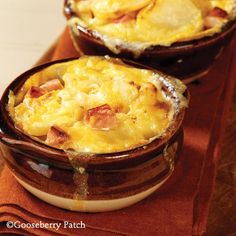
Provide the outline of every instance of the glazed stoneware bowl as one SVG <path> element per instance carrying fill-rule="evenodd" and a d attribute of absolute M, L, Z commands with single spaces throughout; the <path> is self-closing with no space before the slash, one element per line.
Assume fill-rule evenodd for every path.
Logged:
<path fill-rule="evenodd" d="M 50 204 L 63 208 L 76 211 L 89 212 L 99 212 L 115 210 L 126 207 L 139 201 L 146 197 L 155 191 L 170 177 L 174 170 L 182 148 L 183 138 L 182 124 L 185 112 L 184 108 L 179 110 L 171 126 L 161 138 L 157 138 L 147 145 L 136 148 L 132 150 L 105 154 L 93 154 L 85 153 L 71 154 L 59 149 L 48 146 L 33 139 L 26 135 L 18 129 L 15 128 L 14 123 L 8 112 L 7 107 L 10 91 L 17 92 L 28 78 L 32 75 L 51 65 L 58 63 L 65 62 L 74 59 L 66 59 L 45 64 L 34 68 L 17 77 L 6 89 L 1 99 L 0 126 L 0 144 L 3 157 L 7 165 L 18 182 L 25 188 L 34 195 Z M 175 87 L 170 82 L 172 78 L 162 74 L 162 89 L 170 95 L 174 103 L 179 104 L 178 98 L 174 95 Z M 142 68 L 147 68 L 131 62 L 124 61 L 128 64 Z"/>
<path fill-rule="evenodd" d="M 208 36 L 198 39 L 182 42 L 175 43 L 168 47 L 166 46 L 154 46 L 147 48 L 137 57 L 134 56 L 132 52 L 121 48 L 119 54 L 114 54 L 103 42 L 96 33 L 91 30 L 76 23 L 69 24 L 71 38 L 75 47 L 79 54 L 94 55 L 109 55 L 133 60 L 139 63 L 144 64 L 181 79 L 186 83 L 188 83 L 205 75 L 210 69 L 214 62 L 220 55 L 224 49 L 230 42 L 234 35 L 236 27 L 236 19 L 230 21 L 225 25 L 220 33 L 217 33 L 212 36 Z M 64 12 L 68 21 L 74 17 L 77 17 L 76 12 L 72 9 L 70 0 L 65 0 Z"/>

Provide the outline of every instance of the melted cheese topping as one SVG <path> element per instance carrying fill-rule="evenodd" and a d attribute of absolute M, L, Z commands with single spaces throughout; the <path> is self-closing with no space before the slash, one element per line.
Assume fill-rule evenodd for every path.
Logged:
<path fill-rule="evenodd" d="M 52 126 L 57 127 L 66 133 L 62 138 L 69 138 L 64 142 L 52 146 L 65 150 L 72 149 L 78 152 L 107 153 L 128 150 L 148 143 L 155 138 L 162 136 L 171 124 L 177 112 L 177 106 L 173 101 L 161 88 L 163 78 L 149 70 L 139 69 L 131 67 L 116 59 L 112 59 L 108 57 L 85 57 L 68 62 L 53 65 L 31 76 L 25 83 L 19 92 L 15 95 L 11 92 L 8 106 L 9 112 L 17 128 L 21 129 L 24 133 L 43 142 L 47 141 L 47 136 L 49 131 Z M 29 96 L 29 91 L 32 86 L 38 87 L 55 78 L 61 81 L 63 88 L 50 91 L 38 97 L 33 97 Z M 177 95 L 182 102 L 180 106 L 184 107 L 187 105 L 186 100 L 182 94 L 186 88 L 181 82 L 173 79 L 172 83 L 178 84 L 180 91 Z"/>
<path fill-rule="evenodd" d="M 230 16 L 236 4 L 236 0 L 152 0 L 126 1 L 102 0 L 98 1 L 94 0 L 73 0 L 73 6 L 74 10 L 77 14 L 79 18 L 73 18 L 68 22 L 71 26 L 77 24 L 92 30 L 94 34 L 103 40 L 107 47 L 116 53 L 120 52 L 121 48 L 129 48 L 138 55 L 148 47 L 157 45 L 168 46 L 176 42 L 190 40 L 212 35 L 221 31 L 222 27 L 230 18 L 225 19 L 220 18 L 219 23 L 210 29 L 205 29 L 204 24 L 204 20 L 208 13 L 215 7 L 219 7 L 227 12 Z"/>

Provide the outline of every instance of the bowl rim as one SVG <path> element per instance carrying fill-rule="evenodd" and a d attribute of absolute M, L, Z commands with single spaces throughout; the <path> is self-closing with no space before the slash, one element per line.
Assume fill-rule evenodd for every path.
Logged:
<path fill-rule="evenodd" d="M 80 57 L 72 57 L 48 62 L 32 68 L 20 75 L 11 82 L 4 91 L 0 101 L 0 142 L 11 147 L 21 149 L 27 152 L 37 151 L 37 153 L 42 154 L 49 161 L 57 162 L 63 164 L 68 163 L 68 154 L 63 150 L 52 147 L 31 138 L 15 127 L 13 122 L 7 110 L 8 96 L 10 91 L 17 91 L 30 76 L 52 65 L 66 62 L 78 59 Z M 174 142 L 176 138 L 182 130 L 182 125 L 186 108 L 181 108 L 177 111 L 176 116 L 163 137 L 157 138 L 145 145 L 129 150 L 111 153 L 106 153 L 102 154 L 98 153 L 76 153 L 76 160 L 82 163 L 85 163 L 93 165 L 114 163 L 114 162 L 118 163 L 124 161 L 122 160 L 130 161 L 143 155 L 146 156 L 151 155 L 150 159 L 156 157 L 158 154 L 163 152 L 164 148 Z M 166 84 L 162 83 L 163 88 L 164 86 L 172 95 L 174 91 L 174 87 L 170 82 L 173 77 L 165 74 L 157 70 L 141 64 L 128 60 L 118 58 L 126 64 L 140 68 L 151 70 L 162 77 L 163 81 L 167 82 L 168 86 Z M 189 93 L 187 89 L 184 94 L 188 101 L 189 99 Z M 173 100 L 177 101 L 177 97 L 172 97 Z M 108 57 L 112 59 L 117 59 L 113 57 Z"/>
<path fill-rule="evenodd" d="M 188 40 L 181 42 L 176 42 L 169 46 L 165 46 L 157 45 L 147 47 L 140 55 L 146 55 L 157 54 L 155 55 L 169 54 L 176 53 L 189 50 L 194 48 L 195 50 L 201 48 L 208 46 L 222 40 L 226 36 L 232 32 L 236 29 L 236 18 L 231 20 L 223 27 L 221 32 L 213 34 L 213 35 L 201 37 L 202 38 Z M 102 39 L 92 30 L 86 27 L 81 26 L 77 24 L 76 23 L 76 28 L 79 32 L 79 34 L 80 34 L 88 40 L 101 46 L 104 46 L 109 50 L 105 45 Z M 71 18 L 76 17 L 78 18 L 77 14 L 73 10 L 71 6 L 71 1 L 69 0 L 65 0 L 64 7 L 64 15 L 66 16 L 67 20 Z M 120 48 L 120 54 L 124 52 L 131 52 L 133 51 L 126 48 Z"/>

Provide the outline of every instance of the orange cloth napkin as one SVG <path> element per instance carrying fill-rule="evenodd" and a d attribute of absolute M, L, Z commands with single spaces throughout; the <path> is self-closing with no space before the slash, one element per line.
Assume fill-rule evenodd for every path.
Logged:
<path fill-rule="evenodd" d="M 127 208 L 112 212 L 91 214 L 68 211 L 54 207 L 39 200 L 21 187 L 12 176 L 9 170 L 5 167 L 0 179 L 0 233 L 7 233 L 27 235 L 119 235 L 159 235 L 164 236 L 175 235 L 179 236 L 198 235 L 202 235 L 205 230 L 209 206 L 214 184 L 222 134 L 224 130 L 225 118 L 228 114 L 229 106 L 232 97 L 233 85 L 233 78 L 236 73 L 236 52 L 231 49 L 236 47 L 236 40 L 232 46 L 227 49 L 223 56 L 215 64 L 210 73 L 201 80 L 199 84 L 195 83 L 190 85 L 191 100 L 184 126 L 185 138 L 183 150 L 180 157 L 179 162 L 173 175 L 169 181 L 159 190 L 146 199 L 134 205 Z M 59 41 L 52 59 L 55 59 L 78 56 L 71 42 L 67 28 Z M 22 228 L 18 229 L 5 227 L 7 221 L 29 223 L 45 222 L 46 223 L 62 223 L 58 231 L 54 228 L 42 228 L 38 229 Z M 76 222 L 82 221 L 86 225 L 86 229 L 67 228 L 63 227 L 63 221 Z"/>

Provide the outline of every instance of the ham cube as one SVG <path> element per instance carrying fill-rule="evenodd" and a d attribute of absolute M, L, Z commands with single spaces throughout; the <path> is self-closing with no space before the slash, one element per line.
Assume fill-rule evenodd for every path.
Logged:
<path fill-rule="evenodd" d="M 55 90 L 62 89 L 63 87 L 63 86 L 59 80 L 58 79 L 55 79 L 48 81 L 40 86 L 40 88 L 41 88 L 48 92 Z"/>
<path fill-rule="evenodd" d="M 213 8 L 210 12 L 209 12 L 204 21 L 204 25 L 205 29 L 209 29 L 217 26 L 218 24 L 219 26 L 223 23 L 222 20 L 227 18 L 228 17 L 228 13 L 224 10 L 218 7 Z"/>
<path fill-rule="evenodd" d="M 218 7 L 213 8 L 209 13 L 208 16 L 215 17 L 223 18 L 227 18 L 228 17 L 228 13 L 224 10 Z"/>
<path fill-rule="evenodd" d="M 113 128 L 117 125 L 117 119 L 115 113 L 116 112 L 113 112 L 111 108 L 108 104 L 105 104 L 88 110 L 87 111 L 84 118 L 84 122 L 90 126 L 91 128 L 105 130 L 109 130 Z"/>
<path fill-rule="evenodd" d="M 45 90 L 39 87 L 33 86 L 29 89 L 27 94 L 28 94 L 30 98 L 37 98 L 45 94 Z"/>
<path fill-rule="evenodd" d="M 64 143 L 69 139 L 69 135 L 63 130 L 56 126 L 52 126 L 49 130 L 47 134 L 47 137 L 45 142 L 49 145 L 56 146 L 60 145 Z"/>

